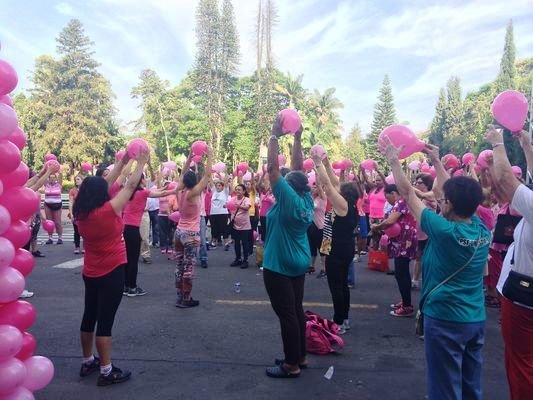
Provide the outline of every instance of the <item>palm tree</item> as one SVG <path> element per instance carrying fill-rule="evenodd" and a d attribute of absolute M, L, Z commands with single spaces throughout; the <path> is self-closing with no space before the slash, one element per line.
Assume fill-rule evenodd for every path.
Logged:
<path fill-rule="evenodd" d="M 308 93 L 302 86 L 303 74 L 298 75 L 296 78 L 293 78 L 289 72 L 286 76 L 283 76 L 283 80 L 281 84 L 275 84 L 274 91 L 282 95 L 287 97 L 289 101 L 289 108 L 295 109 L 299 109 L 300 104 L 306 99 Z"/>

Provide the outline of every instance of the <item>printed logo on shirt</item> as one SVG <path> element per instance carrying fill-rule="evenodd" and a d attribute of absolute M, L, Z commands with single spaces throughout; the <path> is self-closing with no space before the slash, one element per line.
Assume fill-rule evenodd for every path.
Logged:
<path fill-rule="evenodd" d="M 490 244 L 490 238 L 488 237 L 484 237 L 480 239 L 473 239 L 475 240 L 464 238 L 459 238 L 458 241 L 461 246 L 466 247 L 479 247 Z"/>

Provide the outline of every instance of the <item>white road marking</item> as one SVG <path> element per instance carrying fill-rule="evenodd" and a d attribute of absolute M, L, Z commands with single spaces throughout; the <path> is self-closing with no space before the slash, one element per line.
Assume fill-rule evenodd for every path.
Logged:
<path fill-rule="evenodd" d="M 58 264 L 53 266 L 53 268 L 67 269 L 72 269 L 77 268 L 83 265 L 83 256 L 82 258 L 78 258 L 68 261 Z"/>
<path fill-rule="evenodd" d="M 220 304 L 237 305 L 271 305 L 270 301 L 260 300 L 217 300 L 214 302 Z M 303 307 L 333 307 L 332 303 L 312 302 L 303 302 Z M 375 304 L 350 304 L 350 308 L 363 309 L 377 309 L 379 305 Z"/>

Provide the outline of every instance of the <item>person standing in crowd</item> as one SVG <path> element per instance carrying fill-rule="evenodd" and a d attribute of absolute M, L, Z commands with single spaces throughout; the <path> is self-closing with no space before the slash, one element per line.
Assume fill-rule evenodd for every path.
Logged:
<path fill-rule="evenodd" d="M 46 219 L 53 221 L 58 237 L 56 244 L 60 245 L 63 244 L 62 237 L 63 230 L 62 223 L 62 198 L 61 200 L 62 184 L 58 181 L 58 177 L 55 173 L 50 175 L 48 181 L 44 187 L 44 192 L 45 196 L 44 201 L 44 208 Z M 52 234 L 49 234 L 49 238 L 45 244 L 53 244 Z"/>
<path fill-rule="evenodd" d="M 365 182 L 366 186 L 370 188 L 368 192 L 369 220 L 370 225 L 381 223 L 385 217 L 385 207 L 387 203 L 384 192 L 385 184 L 385 178 L 381 172 L 376 168 L 376 175 L 374 183 L 369 182 L 366 172 L 360 167 L 362 171 L 361 175 Z M 375 250 L 379 249 L 380 236 L 379 232 L 372 235 L 371 248 Z"/>
<path fill-rule="evenodd" d="M 158 216 L 159 236 L 161 254 L 172 254 L 172 244 L 173 238 L 171 235 L 172 228 L 171 226 L 171 222 L 168 217 L 172 212 L 169 205 L 169 201 L 176 195 L 171 193 L 171 195 L 159 198 Z M 169 181 L 165 181 L 162 186 L 162 189 L 166 189 L 170 183 Z"/>
<path fill-rule="evenodd" d="M 233 223 L 231 234 L 234 242 L 235 254 L 235 260 L 229 265 L 232 267 L 240 267 L 242 270 L 248 268 L 248 257 L 250 253 L 249 237 L 252 226 L 249 211 L 252 206 L 251 202 L 246 191 L 245 185 L 239 184 L 234 188 L 235 196 L 231 201 L 233 201 L 235 205 L 235 210 L 230 214 L 230 219 Z"/>
<path fill-rule="evenodd" d="M 152 247 L 159 247 L 159 227 L 158 223 L 159 205 L 159 199 L 153 198 L 147 198 L 147 204 L 146 208 L 148 212 L 150 221 L 151 243 Z M 153 185 L 150 189 L 153 190 L 157 188 Z"/>
<path fill-rule="evenodd" d="M 310 253 L 307 235 L 307 230 L 313 219 L 313 203 L 307 178 L 303 171 L 303 157 L 301 143 L 302 127 L 294 136 L 294 143 L 292 148 L 291 171 L 283 178 L 280 172 L 278 157 L 279 151 L 278 138 L 283 135 L 279 116 L 273 125 L 268 148 L 268 173 L 274 196 L 276 201 L 267 214 L 267 229 L 263 263 L 263 279 L 272 307 L 280 322 L 284 354 L 284 359 L 275 360 L 276 366 L 265 369 L 267 376 L 275 378 L 292 378 L 300 376 L 301 368 L 307 368 L 306 351 L 306 325 L 302 302 L 304 294 L 305 275 L 310 263 Z"/>
<path fill-rule="evenodd" d="M 254 246 L 254 239 L 253 232 L 257 230 L 259 219 L 257 215 L 257 205 L 258 201 L 257 194 L 255 178 L 255 174 L 252 172 L 250 172 L 251 176 L 250 180 L 245 181 L 245 190 L 252 206 L 249 208 L 250 226 L 247 243 L 249 248 L 248 253 L 250 256 L 253 252 Z"/>
<path fill-rule="evenodd" d="M 176 307 L 181 308 L 187 308 L 194 307 L 199 305 L 199 301 L 192 298 L 191 294 L 193 286 L 192 281 L 194 270 L 195 257 L 200 246 L 200 223 L 201 195 L 208 185 L 211 179 L 212 163 L 212 149 L 208 148 L 207 159 L 202 177 L 199 181 L 196 173 L 189 169 L 190 164 L 192 157 L 192 152 L 189 156 L 183 169 L 184 172 L 180 179 L 176 192 L 181 216 L 175 233 L 176 265 L 175 280 L 176 284 L 177 298 Z"/>
<path fill-rule="evenodd" d="M 364 183 L 356 175 L 355 180 L 355 184 L 357 185 L 360 196 L 357 202 L 357 208 L 359 219 L 358 231 L 357 240 L 357 253 L 354 260 L 359 262 L 362 256 L 367 254 L 367 245 L 369 232 L 368 203 L 368 195 L 365 189 Z"/>
<path fill-rule="evenodd" d="M 273 194 L 269 178 L 267 173 L 263 173 L 258 184 L 258 188 L 261 194 L 260 195 L 259 219 L 260 221 L 259 230 L 261 241 L 263 244 L 266 240 L 267 222 L 266 216 L 269 210 L 275 202 L 275 198 Z"/>
<path fill-rule="evenodd" d="M 411 289 L 410 262 L 416 257 L 417 245 L 417 236 L 416 221 L 410 212 L 405 202 L 400 196 L 395 184 L 385 186 L 385 195 L 387 200 L 393 207 L 385 220 L 379 224 L 375 224 L 371 227 L 373 231 L 383 231 L 387 228 L 392 226 L 397 223 L 400 228 L 400 232 L 398 236 L 389 238 L 388 243 L 388 255 L 394 259 L 395 275 L 402 300 L 398 303 L 391 304 L 391 308 L 390 315 L 397 317 L 406 317 L 414 315 L 414 308 L 411 302 Z"/>
<path fill-rule="evenodd" d="M 309 269 L 309 273 L 315 273 L 315 263 L 318 255 L 319 255 L 320 273 L 325 274 L 325 255 L 320 253 L 322 241 L 324 224 L 325 220 L 326 206 L 327 201 L 326 196 L 321 186 L 318 176 L 316 176 L 315 181 L 311 187 L 311 194 L 313 199 L 314 211 L 313 220 L 307 231 L 311 254 L 311 263 Z"/>
<path fill-rule="evenodd" d="M 427 144 L 424 151 L 437 170 L 437 183 L 433 189 L 440 207 L 442 216 L 435 214 L 417 197 L 414 189 L 403 171 L 399 158 L 400 151 L 386 136 L 383 146 L 386 157 L 390 164 L 399 193 L 422 228 L 429 238 L 422 260 L 423 280 L 421 307 L 424 317 L 424 343 L 427 367 L 428 391 L 428 400 L 453 399 L 482 399 L 481 377 L 482 367 L 481 351 L 484 343 L 486 317 L 483 296 L 483 273 L 488 255 L 491 234 L 474 213 L 482 200 L 482 190 L 478 182 L 468 177 L 455 177 L 451 179 L 441 163 L 437 146 Z"/>
<path fill-rule="evenodd" d="M 121 240 L 124 227 L 122 212 L 136 190 L 142 176 L 143 168 L 149 158 L 149 151 L 141 151 L 136 168 L 123 188 L 111 200 L 108 183 L 101 177 L 88 177 L 84 179 L 73 207 L 73 214 L 86 249 L 82 273 L 85 290 L 85 306 L 80 331 L 83 359 L 79 376 L 85 377 L 99 370 L 100 374 L 97 381 L 97 386 L 105 386 L 124 382 L 130 379 L 131 372 L 121 370 L 113 364 L 111 359 L 112 341 L 112 329 L 116 313 L 120 304 L 125 280 L 125 266 L 127 262 L 125 243 Z M 129 159 L 127 152 L 121 160 L 114 165 L 116 170 L 110 180 L 116 179 L 116 172 L 120 172 Z M 100 358 L 94 356 L 93 349 L 94 341 Z"/>
<path fill-rule="evenodd" d="M 73 217 L 73 207 L 77 196 L 79 191 L 79 188 L 83 180 L 83 176 L 81 174 L 77 174 L 74 179 L 74 185 L 69 192 L 69 211 L 68 218 L 71 219 L 74 231 L 74 244 L 75 248 L 74 250 L 74 254 L 80 254 L 81 239 L 77 225 Z"/>
<path fill-rule="evenodd" d="M 531 290 L 533 282 L 533 192 L 515 177 L 505 151 L 503 133 L 490 124 L 486 134 L 486 139 L 491 145 L 493 149 L 493 164 L 490 170 L 501 197 L 503 201 L 510 202 L 510 206 L 523 216 L 521 220 L 514 230 L 514 242 L 509 248 L 503 263 L 502 271 L 497 287 L 502 296 L 501 319 L 501 326 L 505 349 L 505 364 L 511 400 L 530 399 L 533 392 L 533 297 Z M 529 173 L 533 172 L 533 150 L 530 134 L 526 131 L 522 131 L 519 136 L 519 140 L 525 155 Z"/>
<path fill-rule="evenodd" d="M 228 221 L 228 211 L 225 204 L 228 202 L 229 190 L 229 181 L 227 186 L 220 177 L 214 181 L 214 185 L 212 190 L 210 222 L 211 224 L 211 248 L 216 249 L 217 245 L 224 245 L 225 249 L 229 250 L 228 229 L 227 225 Z"/>

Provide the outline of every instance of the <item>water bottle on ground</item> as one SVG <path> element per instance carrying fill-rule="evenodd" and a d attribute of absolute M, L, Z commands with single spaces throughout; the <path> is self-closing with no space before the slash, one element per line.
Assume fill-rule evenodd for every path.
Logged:
<path fill-rule="evenodd" d="M 234 285 L 234 289 L 235 293 L 240 293 L 241 291 L 241 286 L 240 282 L 236 282 Z"/>

